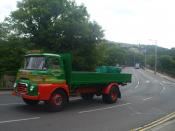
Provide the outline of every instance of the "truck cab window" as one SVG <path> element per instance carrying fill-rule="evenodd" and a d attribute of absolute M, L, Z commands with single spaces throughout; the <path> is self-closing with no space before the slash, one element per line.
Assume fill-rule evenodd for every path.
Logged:
<path fill-rule="evenodd" d="M 53 70 L 61 68 L 60 67 L 60 66 L 58 58 L 48 58 L 47 61 L 47 68 L 49 69 L 53 69 Z"/>
<path fill-rule="evenodd" d="M 29 56 L 31 57 L 26 57 L 24 64 L 24 69 L 29 70 L 43 70 L 43 69 L 45 62 L 45 58 L 41 56 Z"/>

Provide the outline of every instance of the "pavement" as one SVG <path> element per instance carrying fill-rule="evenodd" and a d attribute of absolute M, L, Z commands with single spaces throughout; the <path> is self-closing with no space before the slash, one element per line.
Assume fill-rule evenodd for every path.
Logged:
<path fill-rule="evenodd" d="M 175 119 L 168 121 L 160 125 L 153 128 L 152 127 L 152 131 L 174 131 L 175 129 Z"/>
<path fill-rule="evenodd" d="M 5 95 L 9 94 L 9 96 L 12 92 L 12 90 L 7 90 L 9 91 L 4 90 L 0 90 L 0 95 L 4 95 L 7 94 Z"/>
<path fill-rule="evenodd" d="M 175 94 L 174 96 L 175 88 L 175 84 L 174 80 L 166 79 L 165 76 L 157 75 L 150 71 L 139 69 L 129 68 L 125 68 L 124 72 L 131 73 L 133 74 L 132 83 L 122 87 L 120 87 L 122 95 L 122 99 L 120 99 L 114 104 L 104 104 L 101 99 L 101 97 L 97 97 L 92 101 L 88 102 L 84 101 L 79 97 L 71 98 L 71 101 L 63 112 L 56 112 L 52 113 L 47 111 L 43 103 L 36 107 L 29 107 L 24 104 L 20 97 L 11 96 L 9 91 L 5 92 L 0 91 L 0 131 L 11 131 L 9 130 L 18 131 L 36 131 L 40 130 L 45 131 L 51 130 L 64 131 L 117 131 L 142 130 L 146 130 L 161 131 L 166 130 L 170 131 L 175 129 L 173 125 L 175 125 L 174 120 L 175 112 Z"/>

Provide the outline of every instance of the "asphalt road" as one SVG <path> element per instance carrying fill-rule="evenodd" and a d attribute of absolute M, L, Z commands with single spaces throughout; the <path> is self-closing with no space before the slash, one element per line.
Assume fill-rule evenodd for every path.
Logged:
<path fill-rule="evenodd" d="M 155 75 L 151 72 L 140 69 L 126 68 L 123 72 L 128 72 L 133 74 L 132 82 L 126 86 L 121 87 L 122 99 L 118 100 L 117 104 L 106 104 L 102 103 L 101 97 L 96 97 L 92 102 L 86 102 L 82 100 L 79 97 L 73 98 L 69 104 L 64 111 L 60 112 L 52 113 L 47 111 L 45 107 L 42 103 L 38 106 L 32 108 L 25 105 L 20 98 L 9 95 L 9 93 L 4 93 L 0 92 L 0 131 L 53 131 L 51 130 L 60 131 L 126 131 L 142 126 L 158 119 L 170 113 L 175 111 L 175 81 L 159 75 Z"/>

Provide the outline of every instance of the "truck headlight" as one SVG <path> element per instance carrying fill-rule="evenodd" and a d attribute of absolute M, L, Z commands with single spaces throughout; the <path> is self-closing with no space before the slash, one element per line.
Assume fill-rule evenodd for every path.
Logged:
<path fill-rule="evenodd" d="M 35 87 L 33 85 L 31 86 L 30 87 L 30 91 L 33 91 Z"/>
<path fill-rule="evenodd" d="M 17 84 L 18 83 L 14 83 L 13 88 L 16 88 Z"/>

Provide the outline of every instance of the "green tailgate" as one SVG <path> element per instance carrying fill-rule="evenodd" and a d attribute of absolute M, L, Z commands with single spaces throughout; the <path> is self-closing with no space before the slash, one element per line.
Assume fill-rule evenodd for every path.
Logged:
<path fill-rule="evenodd" d="M 108 84 L 112 82 L 121 83 L 126 83 L 131 82 L 131 74 L 127 74 L 113 73 L 106 73 L 90 72 L 72 72 L 72 80 L 71 82 L 72 86 L 86 85 L 95 84 Z"/>

